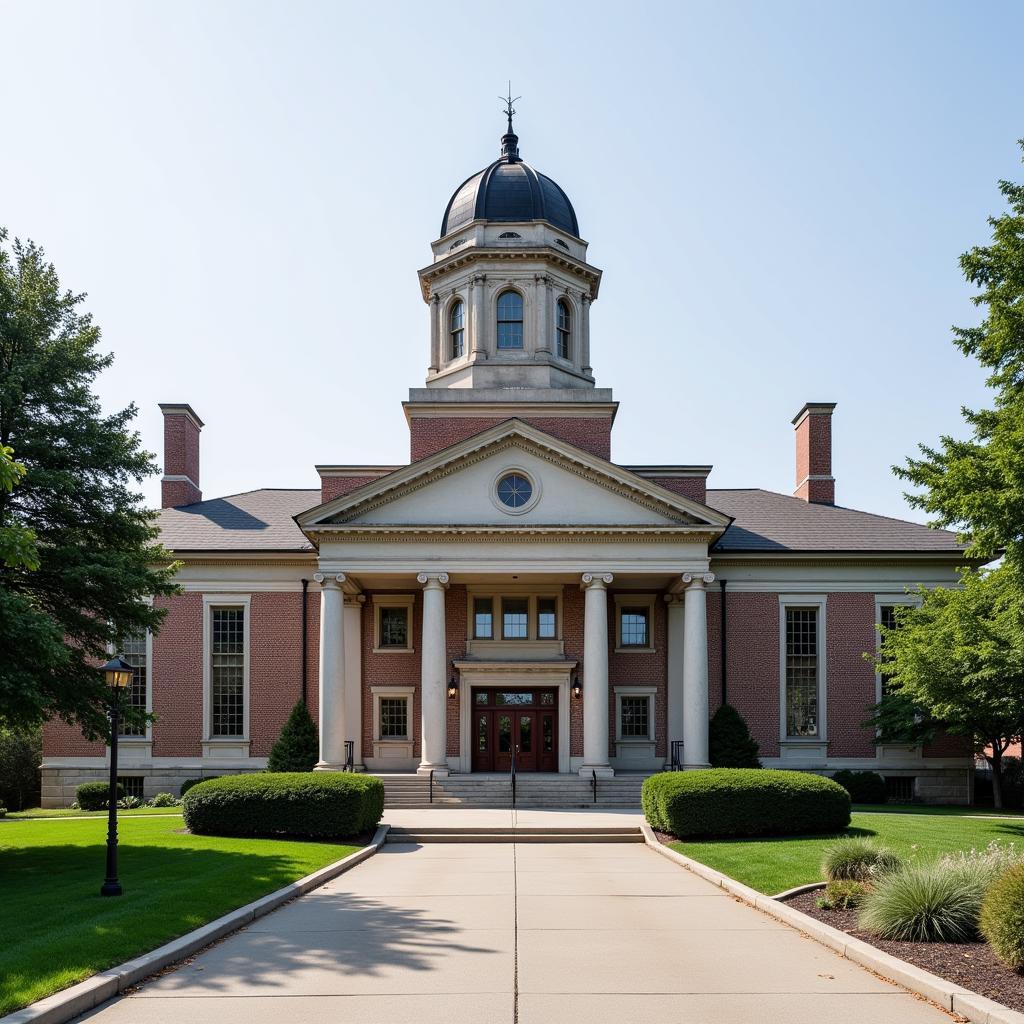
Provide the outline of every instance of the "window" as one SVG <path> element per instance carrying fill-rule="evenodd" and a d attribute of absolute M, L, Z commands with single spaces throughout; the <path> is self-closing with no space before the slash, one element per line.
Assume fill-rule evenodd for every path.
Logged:
<path fill-rule="evenodd" d="M 566 300 L 560 299 L 557 304 L 556 330 L 557 338 L 557 345 L 556 352 L 559 358 L 570 360 L 571 320 L 571 310 Z"/>
<path fill-rule="evenodd" d="M 519 233 L 512 231 L 505 231 L 499 234 L 499 239 L 517 239 L 523 237 Z"/>
<path fill-rule="evenodd" d="M 144 712 L 148 709 L 148 645 L 147 634 L 143 633 L 127 639 L 122 643 L 121 656 L 134 667 L 132 681 L 126 695 L 126 705 Z M 142 737 L 146 735 L 146 726 L 127 724 L 122 727 L 121 735 L 125 736 Z"/>
<path fill-rule="evenodd" d="M 557 635 L 557 600 L 552 597 L 542 597 L 537 599 L 537 639 L 555 639 Z"/>
<path fill-rule="evenodd" d="M 640 738 L 647 739 L 649 735 L 649 719 L 650 697 L 635 697 L 623 696 L 620 700 L 620 738 Z"/>
<path fill-rule="evenodd" d="M 915 778 L 908 776 L 885 776 L 887 800 L 894 803 L 909 803 L 915 799 Z"/>
<path fill-rule="evenodd" d="M 785 724 L 787 737 L 819 737 L 818 651 L 818 607 L 786 607 L 785 612 Z"/>
<path fill-rule="evenodd" d="M 649 647 L 649 607 L 621 607 L 620 612 L 620 647 Z"/>
<path fill-rule="evenodd" d="M 382 594 L 373 596 L 375 612 L 375 638 L 374 653 L 409 653 L 413 651 L 412 632 L 414 595 L 404 595 Z"/>
<path fill-rule="evenodd" d="M 408 647 L 408 609 L 404 607 L 381 607 L 380 612 L 380 640 L 379 647 L 384 648 L 395 648 L 404 649 Z"/>
<path fill-rule="evenodd" d="M 493 599 L 490 597 L 474 598 L 473 609 L 474 637 L 478 639 L 493 639 Z"/>
<path fill-rule="evenodd" d="M 392 767 L 402 765 L 413 758 L 413 686 L 389 684 L 384 686 L 372 686 L 370 690 L 372 705 L 372 741 L 374 758 L 392 759 Z"/>
<path fill-rule="evenodd" d="M 384 740 L 407 740 L 409 735 L 408 724 L 408 697 L 379 697 L 379 739 Z"/>
<path fill-rule="evenodd" d="M 653 757 L 655 736 L 654 709 L 655 686 L 614 685 L 615 709 L 615 737 L 620 764 L 641 764 L 644 757 Z M 641 761 L 629 760 L 639 756 Z M 625 756 L 626 762 L 620 761 Z"/>
<path fill-rule="evenodd" d="M 218 607 L 212 609 L 210 658 L 211 682 L 211 736 L 216 737 L 241 737 L 245 731 L 245 609 L 241 607 Z"/>
<path fill-rule="evenodd" d="M 456 359 L 464 355 L 465 323 L 465 304 L 460 300 L 455 302 L 451 308 L 449 320 L 450 340 L 450 358 Z"/>
<path fill-rule="evenodd" d="M 144 798 L 144 776 L 118 776 L 117 783 L 123 787 L 125 797 L 134 797 L 140 800 Z"/>
<path fill-rule="evenodd" d="M 528 598 L 502 598 L 502 639 L 526 639 L 528 635 L 529 603 Z"/>
<path fill-rule="evenodd" d="M 507 290 L 499 296 L 497 304 L 497 349 L 523 349 L 523 298 L 517 291 Z"/>
<path fill-rule="evenodd" d="M 519 509 L 526 505 L 533 496 L 533 486 L 527 477 L 520 473 L 510 473 L 501 478 L 497 485 L 497 495 L 500 502 L 511 509 Z"/>
<path fill-rule="evenodd" d="M 897 605 L 888 604 L 879 606 L 879 623 L 886 629 L 891 630 L 897 627 Z M 888 688 L 887 684 L 888 680 L 888 676 L 884 673 L 879 672 L 879 676 L 880 688 L 879 699 L 885 696 Z"/>

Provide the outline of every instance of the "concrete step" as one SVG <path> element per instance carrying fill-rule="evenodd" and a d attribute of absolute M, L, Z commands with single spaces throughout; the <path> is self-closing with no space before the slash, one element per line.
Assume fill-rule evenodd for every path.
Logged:
<path fill-rule="evenodd" d="M 503 827 L 394 828 L 389 830 L 385 842 L 398 844 L 455 843 L 641 843 L 645 840 L 638 827 L 603 826 L 590 828 L 582 827 L 569 828 L 561 827 L 525 827 L 521 828 Z"/>

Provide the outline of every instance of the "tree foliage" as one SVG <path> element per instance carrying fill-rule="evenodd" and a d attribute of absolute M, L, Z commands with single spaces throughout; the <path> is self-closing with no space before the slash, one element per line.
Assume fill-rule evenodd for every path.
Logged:
<path fill-rule="evenodd" d="M 759 746 L 750 733 L 747 723 L 735 708 L 729 704 L 722 704 L 709 721 L 709 757 L 712 767 L 731 768 L 761 768 L 761 763 L 758 757 Z"/>
<path fill-rule="evenodd" d="M 30 528 L 17 524 L 0 526 L 0 563 L 12 568 L 37 569 L 39 564 L 35 533 Z M 0 444 L 0 491 L 10 493 L 25 474 L 25 467 L 13 459 L 13 449 Z"/>
<path fill-rule="evenodd" d="M 107 689 L 97 666 L 127 637 L 158 627 L 163 613 L 142 599 L 172 594 L 174 568 L 167 553 L 156 543 L 155 514 L 145 509 L 134 487 L 157 469 L 152 455 L 143 450 L 138 433 L 130 429 L 134 405 L 105 416 L 92 389 L 95 378 L 113 359 L 97 350 L 101 331 L 81 308 L 84 297 L 62 289 L 55 269 L 35 243 L 9 242 L 0 228 L 0 447 L 14 450 L 25 472 L 13 471 L 20 479 L 0 488 L 0 531 L 34 531 L 38 567 L 19 559 L 0 561 L 0 724 L 30 726 L 54 715 L 81 726 L 89 737 L 106 734 Z"/>
<path fill-rule="evenodd" d="M 38 806 L 40 802 L 40 775 L 39 768 L 42 758 L 42 737 L 40 728 L 24 729 L 0 728 L 0 805 L 16 811 Z"/>
<path fill-rule="evenodd" d="M 268 761 L 268 771 L 273 772 L 311 772 L 319 759 L 319 744 L 317 727 L 313 721 L 304 702 L 300 700 L 294 707 L 270 753 Z"/>

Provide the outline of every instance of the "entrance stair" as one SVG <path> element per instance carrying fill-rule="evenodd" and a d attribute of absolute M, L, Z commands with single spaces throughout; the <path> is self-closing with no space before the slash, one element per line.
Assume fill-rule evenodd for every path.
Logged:
<path fill-rule="evenodd" d="M 644 843 L 644 838 L 639 826 L 548 827 L 536 826 L 510 826 L 488 827 L 390 828 L 385 839 L 386 843 L 405 844 L 456 843 Z"/>

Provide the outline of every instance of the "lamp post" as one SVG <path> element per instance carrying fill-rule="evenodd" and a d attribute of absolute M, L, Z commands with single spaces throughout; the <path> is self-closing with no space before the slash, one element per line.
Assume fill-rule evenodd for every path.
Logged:
<path fill-rule="evenodd" d="M 120 723 L 120 695 L 132 682 L 134 667 L 120 657 L 116 657 L 102 667 L 111 694 L 110 711 L 111 732 L 110 745 L 110 779 L 108 799 L 108 828 L 106 858 L 106 876 L 100 891 L 101 896 L 120 896 L 124 892 L 118 879 L 117 848 L 117 746 Z"/>

